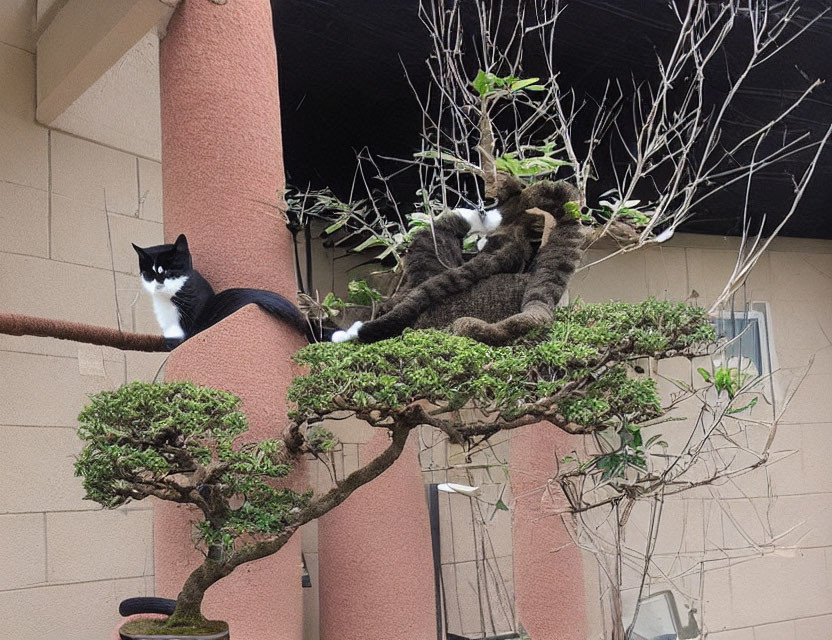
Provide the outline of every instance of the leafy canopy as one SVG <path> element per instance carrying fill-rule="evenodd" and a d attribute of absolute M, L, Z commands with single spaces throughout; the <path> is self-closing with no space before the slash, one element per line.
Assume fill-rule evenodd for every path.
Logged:
<path fill-rule="evenodd" d="M 106 391 L 90 396 L 91 402 L 79 415 L 79 435 L 86 444 L 75 465 L 76 475 L 82 476 L 87 499 L 95 501 L 107 508 L 114 508 L 130 500 L 140 500 L 151 495 L 170 500 L 193 503 L 202 509 L 207 519 L 198 526 L 206 545 L 222 544 L 228 549 L 241 534 L 272 535 L 282 532 L 291 514 L 308 502 L 309 496 L 273 486 L 273 480 L 285 477 L 291 471 L 280 440 L 269 439 L 239 445 L 235 440 L 249 429 L 247 419 L 240 409 L 240 399 L 233 394 L 184 382 L 156 384 L 135 382 L 113 391 Z M 322 433 L 318 438 L 325 443 L 327 434 Z M 232 508 L 232 498 L 241 505 Z"/>
<path fill-rule="evenodd" d="M 400 337 L 371 344 L 341 343 L 321 343 L 308 346 L 295 355 L 298 362 L 309 367 L 309 374 L 295 379 L 288 393 L 295 406 L 291 415 L 296 421 L 315 420 L 340 409 L 375 410 L 386 416 L 416 401 L 425 399 L 450 411 L 470 403 L 499 412 L 503 418 L 516 417 L 546 398 L 559 397 L 559 409 L 568 420 L 582 425 L 602 425 L 615 418 L 637 421 L 655 416 L 661 410 L 653 381 L 628 377 L 625 364 L 634 358 L 685 353 L 698 345 L 712 341 L 715 336 L 701 308 L 652 300 L 640 303 L 575 304 L 557 309 L 553 323 L 511 346 L 496 347 L 436 330 L 407 331 Z"/>

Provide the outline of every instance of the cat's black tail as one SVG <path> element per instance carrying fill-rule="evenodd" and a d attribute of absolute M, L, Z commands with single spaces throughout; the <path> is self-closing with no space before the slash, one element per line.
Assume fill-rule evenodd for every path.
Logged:
<path fill-rule="evenodd" d="M 214 296 L 200 315 L 200 322 L 193 333 L 197 333 L 204 330 L 249 304 L 256 304 L 274 317 L 287 323 L 292 327 L 305 335 L 310 342 L 327 341 L 331 335 L 331 330 L 327 329 L 315 330 L 307 321 L 305 317 L 295 305 L 283 296 L 266 290 L 243 288 L 233 288 L 222 291 Z"/>

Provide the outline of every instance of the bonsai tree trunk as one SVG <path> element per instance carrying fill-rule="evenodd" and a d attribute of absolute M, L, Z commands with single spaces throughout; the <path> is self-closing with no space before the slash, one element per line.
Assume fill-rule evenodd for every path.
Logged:
<path fill-rule="evenodd" d="M 391 442 L 384 451 L 366 465 L 353 472 L 324 495 L 307 505 L 289 526 L 273 538 L 245 546 L 227 555 L 217 554 L 221 559 L 216 559 L 212 547 L 204 562 L 190 574 L 177 598 L 175 610 L 165 623 L 166 627 L 198 626 L 207 622 L 200 608 L 207 589 L 241 565 L 276 553 L 285 545 L 302 525 L 320 517 L 344 502 L 355 490 L 379 476 L 400 457 L 411 430 L 422 423 L 423 409 L 417 404 L 404 409 L 390 428 Z"/>
<path fill-rule="evenodd" d="M 173 613 L 167 621 L 167 626 L 196 625 L 207 622 L 201 611 L 202 602 L 207 589 L 220 579 L 230 573 L 234 569 L 224 563 L 220 563 L 215 560 L 208 558 L 196 569 L 190 574 L 177 598 L 176 607 Z"/>

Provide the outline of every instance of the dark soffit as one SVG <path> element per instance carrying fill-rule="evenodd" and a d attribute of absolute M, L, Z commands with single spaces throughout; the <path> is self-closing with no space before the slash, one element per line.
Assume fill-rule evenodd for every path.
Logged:
<path fill-rule="evenodd" d="M 404 71 L 418 90 L 429 85 L 425 62 L 430 43 L 417 14 L 417 0 L 272 0 L 277 48 L 285 166 L 290 184 L 318 188 L 329 186 L 342 197 L 347 197 L 354 175 L 356 150 L 366 147 L 377 156 L 407 157 L 418 147 L 419 109 Z M 667 47 L 673 34 L 673 18 L 664 1 L 655 0 L 583 0 L 570 2 L 558 25 L 559 63 L 563 83 L 587 95 L 598 95 L 607 78 L 649 77 L 655 51 Z M 827 15 L 764 71 L 751 77 L 731 115 L 731 133 L 738 134 L 766 119 L 806 85 L 806 78 L 832 78 L 832 15 Z M 832 196 L 832 150 L 826 149 L 798 211 L 781 234 L 801 237 L 832 238 L 832 217 L 828 212 Z M 767 171 L 755 181 L 750 211 L 757 222 L 766 216 L 768 230 L 783 216 L 800 164 L 785 164 Z M 683 229 L 689 232 L 736 235 L 741 231 L 741 207 L 744 185 L 717 198 Z M 824 84 L 787 123 L 789 132 L 808 131 L 819 140 L 832 120 L 832 89 Z M 803 0 L 803 15 L 817 15 L 829 0 Z M 741 44 L 731 42 L 724 60 L 728 67 L 743 54 Z M 397 184 L 399 200 L 411 202 L 415 184 Z M 602 182 L 596 186 L 599 194 L 608 187 Z"/>

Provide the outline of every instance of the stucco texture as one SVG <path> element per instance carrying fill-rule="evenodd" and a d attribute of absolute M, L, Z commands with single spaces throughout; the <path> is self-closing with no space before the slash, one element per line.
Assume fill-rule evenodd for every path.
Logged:
<path fill-rule="evenodd" d="M 412 433 L 400 459 L 371 484 L 356 491 L 340 506 L 319 520 L 318 540 L 320 559 L 320 637 L 324 640 L 436 640 L 436 618 L 433 571 L 428 517 L 417 453 L 416 434 Z M 380 431 L 359 450 L 359 464 L 364 465 L 383 451 L 389 443 L 389 434 Z"/>
<path fill-rule="evenodd" d="M 291 239 L 275 203 L 283 185 L 275 52 L 270 6 L 266 0 L 252 0 L 218 5 L 208 2 L 183 2 L 173 16 L 160 50 L 165 238 L 171 242 L 180 232 L 187 235 L 196 266 L 218 291 L 237 285 L 273 290 L 294 301 L 296 289 L 293 273 Z M 290 355 L 304 344 L 303 336 L 254 307 L 248 307 L 185 343 L 172 353 L 166 372 L 167 380 L 188 380 L 238 393 L 252 427 L 246 438 L 279 437 L 286 423 L 286 389 L 293 376 Z M 276 555 L 242 567 L 207 592 L 204 610 L 207 616 L 229 621 L 232 637 L 244 640 L 299 640 L 302 635 L 302 608 L 300 538 L 296 536 Z M 184 508 L 160 503 L 155 512 L 156 595 L 175 597 L 190 569 L 199 561 L 189 534 L 192 515 Z M 303 468 L 298 468 L 293 482 L 303 485 Z"/>

